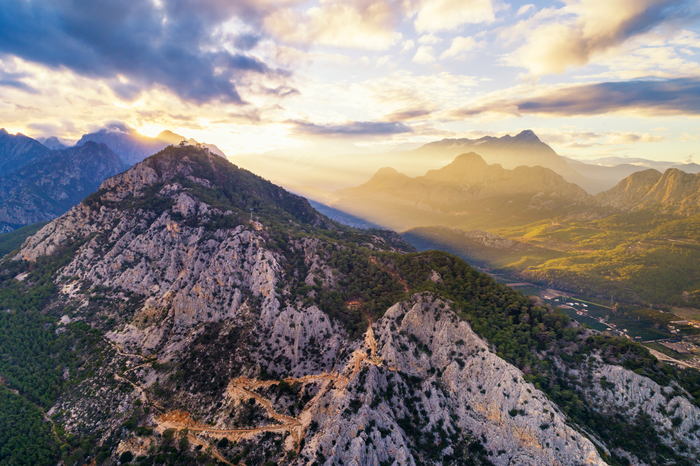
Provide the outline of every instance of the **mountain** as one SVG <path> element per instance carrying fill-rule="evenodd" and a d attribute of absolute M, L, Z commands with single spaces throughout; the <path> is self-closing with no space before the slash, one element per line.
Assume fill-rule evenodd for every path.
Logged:
<path fill-rule="evenodd" d="M 13 258 L 0 263 L 0 365 L 4 413 L 13 416 L 15 429 L 4 430 L 4 455 L 36 454 L 35 464 L 127 463 L 136 458 L 139 464 L 289 464 L 524 465 L 661 463 L 691 464 L 697 461 L 700 385 L 691 375 L 663 365 L 638 344 L 586 330 L 557 311 L 540 306 L 444 252 L 413 253 L 405 241 L 390 232 L 361 233 L 334 223 L 312 209 L 307 202 L 203 149 L 172 146 L 103 183 L 97 192 L 28 239 Z"/>
<path fill-rule="evenodd" d="M 20 133 L 13 135 L 9 134 L 5 129 L 0 128 L 0 177 L 13 172 L 33 161 L 46 156 L 50 151 L 49 149 L 37 141 Z"/>
<path fill-rule="evenodd" d="M 595 196 L 596 201 L 605 206 L 609 206 L 622 211 L 652 210 L 661 213 L 680 215 L 694 215 L 700 213 L 700 174 L 690 174 L 674 168 L 666 170 L 663 174 L 653 169 L 646 170 L 634 173 L 623 180 L 611 189 Z"/>
<path fill-rule="evenodd" d="M 441 224 L 460 226 L 460 222 L 467 222 L 473 228 L 478 228 L 493 221 L 509 221 L 520 218 L 550 216 L 562 208 L 570 209 L 590 202 L 590 196 L 581 188 L 564 180 L 561 176 L 548 168 L 520 166 L 512 170 L 506 169 L 497 164 L 489 166 L 479 154 L 471 152 L 457 157 L 451 163 L 440 169 L 428 171 L 424 176 L 412 178 L 390 168 L 382 168 L 367 182 L 357 187 L 336 191 L 333 199 L 317 199 L 335 208 L 386 227 L 401 230 L 418 226 Z"/>
<path fill-rule="evenodd" d="M 227 157 L 215 144 L 201 143 L 201 144 L 192 138 L 188 139 L 184 137 L 169 130 L 163 130 L 155 139 L 161 140 L 173 145 L 179 145 L 184 139 L 189 145 L 193 145 L 195 146 L 199 144 L 203 147 L 207 148 L 213 153 L 222 157 Z"/>
<path fill-rule="evenodd" d="M 163 131 L 155 139 L 140 134 L 134 129 L 124 124 L 116 123 L 103 128 L 96 132 L 83 135 L 76 145 L 81 146 L 88 141 L 92 141 L 105 144 L 121 158 L 124 163 L 132 165 L 140 162 L 149 156 L 163 149 L 169 145 L 178 145 L 184 140 L 191 145 L 200 144 L 192 138 L 188 140 L 184 137 L 168 130 Z M 201 144 L 212 152 L 221 156 L 226 157 L 214 144 Z"/>
<path fill-rule="evenodd" d="M 83 135 L 75 146 L 81 146 L 90 141 L 105 144 L 127 164 L 132 165 L 161 150 L 172 143 L 158 139 L 147 137 L 140 134 L 134 129 L 122 124 L 112 124 L 96 132 Z"/>
<path fill-rule="evenodd" d="M 643 169 L 652 168 L 662 172 L 670 168 L 675 168 L 683 171 L 687 173 L 696 173 L 700 172 L 700 165 L 692 162 L 681 163 L 665 161 L 656 161 L 647 159 L 632 157 L 614 157 L 605 157 L 589 160 L 589 163 L 594 165 L 601 166 L 633 165 Z"/>
<path fill-rule="evenodd" d="M 62 150 L 67 148 L 68 146 L 62 143 L 58 138 L 54 137 L 49 137 L 43 138 L 36 139 L 41 143 L 48 148 L 52 150 Z"/>
<path fill-rule="evenodd" d="M 507 135 L 499 138 L 497 137 L 487 136 L 477 139 L 462 138 L 458 139 L 445 139 L 427 144 L 404 155 L 406 161 L 418 159 L 430 160 L 442 167 L 457 155 L 468 152 L 476 152 L 489 164 L 500 164 L 503 168 L 512 169 L 521 166 L 527 166 L 532 167 L 539 166 L 551 169 L 568 181 L 582 185 L 587 181 L 549 146 L 541 141 L 532 130 L 525 130 L 514 136 Z"/>
<path fill-rule="evenodd" d="M 66 212 L 89 194 L 97 190 L 103 180 L 122 171 L 127 168 L 115 154 L 105 145 L 89 142 L 82 146 L 59 151 L 52 151 L 42 158 L 38 158 L 11 173 L 0 178 L 0 232 L 11 231 L 21 226 L 54 219 Z"/>

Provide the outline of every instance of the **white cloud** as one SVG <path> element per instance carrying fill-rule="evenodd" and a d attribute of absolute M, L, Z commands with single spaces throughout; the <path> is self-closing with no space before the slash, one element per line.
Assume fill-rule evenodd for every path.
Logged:
<path fill-rule="evenodd" d="M 485 23 L 489 23 L 495 20 L 495 10 L 492 0 L 424 0 L 420 3 L 418 12 L 414 24 L 416 30 L 421 33 L 426 32 L 434 32 L 444 30 L 453 30 L 464 24 Z"/>
<path fill-rule="evenodd" d="M 682 20 L 689 10 L 698 11 L 692 0 L 566 0 L 563 8 L 547 8 L 509 28 L 503 30 L 501 37 L 509 44 L 522 44 L 504 60 L 507 64 L 528 68 L 532 77 L 565 72 L 571 67 L 582 67 L 591 62 L 611 55 L 622 56 L 628 54 L 630 50 L 623 48 L 635 38 L 648 33 L 660 25 Z"/>
<path fill-rule="evenodd" d="M 450 48 L 446 50 L 441 54 L 440 58 L 443 59 L 456 57 L 469 51 L 475 48 L 478 44 L 474 38 L 470 36 L 468 37 L 462 37 L 458 36 L 453 39 Z"/>
<path fill-rule="evenodd" d="M 517 12 L 517 16 L 522 16 L 535 9 L 536 8 L 534 4 L 527 4 L 520 7 Z"/>
<path fill-rule="evenodd" d="M 431 46 L 422 46 L 418 48 L 418 49 L 415 55 L 411 61 L 422 64 L 427 64 L 431 63 L 435 61 L 434 50 Z"/>
<path fill-rule="evenodd" d="M 317 7 L 313 7 L 303 12 L 290 8 L 279 9 L 265 19 L 264 25 L 273 35 L 285 41 L 296 43 L 335 46 L 373 50 L 385 50 L 401 40 L 402 34 L 395 31 L 395 23 L 397 19 L 397 13 L 389 2 L 375 1 L 367 6 L 359 3 L 338 1 L 324 1 Z"/>
<path fill-rule="evenodd" d="M 390 61 L 392 57 L 389 55 L 384 55 L 386 56 L 379 57 L 377 60 L 377 65 L 378 67 L 382 66 L 386 64 Z"/>
<path fill-rule="evenodd" d="M 401 51 L 403 53 L 409 51 L 415 47 L 415 42 L 412 40 L 408 40 L 403 43 L 403 47 Z"/>
<path fill-rule="evenodd" d="M 420 37 L 418 41 L 420 44 L 429 45 L 435 45 L 440 43 L 444 40 L 432 34 L 428 34 Z"/>
<path fill-rule="evenodd" d="M 645 143 L 654 143 L 663 141 L 665 137 L 658 135 L 653 135 L 649 133 L 621 132 L 615 132 L 608 133 L 607 140 L 609 144 L 620 144 Z"/>

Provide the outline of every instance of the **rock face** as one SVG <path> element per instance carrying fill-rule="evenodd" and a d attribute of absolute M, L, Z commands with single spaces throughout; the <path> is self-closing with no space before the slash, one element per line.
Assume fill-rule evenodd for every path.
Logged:
<path fill-rule="evenodd" d="M 605 465 L 591 441 L 567 425 L 564 417 L 545 395 L 523 380 L 523 373 L 491 352 L 488 345 L 474 333 L 466 322 L 460 321 L 446 303 L 427 294 L 414 296 L 391 307 L 372 328 L 358 354 L 372 354 L 358 374 L 353 374 L 348 366 L 342 374 L 348 374 L 347 394 L 330 392 L 319 403 L 327 402 L 331 416 L 315 415 L 321 429 L 307 442 L 309 453 L 320 449 L 332 464 L 373 464 L 389 461 L 401 464 L 416 464 L 422 459 L 413 452 L 415 440 L 405 428 L 409 418 L 429 435 L 421 444 L 425 457 L 463 456 L 459 440 L 465 433 L 481 440 L 486 450 L 494 453 L 489 458 L 494 465 L 586 464 Z M 514 416 L 508 413 L 512 410 L 519 412 Z"/>
<path fill-rule="evenodd" d="M 53 219 L 64 213 L 92 192 L 96 191 L 103 180 L 127 168 L 112 151 L 102 144 L 89 143 L 83 146 L 51 152 L 47 155 L 31 162 L 9 174 L 0 178 L 0 231 L 11 231 L 21 226 Z"/>
<path fill-rule="evenodd" d="M 588 409 L 625 415 L 641 410 L 652 413 L 664 434 L 670 422 L 679 432 L 662 436 L 662 442 L 683 444 L 682 459 L 697 461 L 697 410 L 686 394 L 614 365 L 597 363 L 595 351 L 585 364 L 567 365 L 556 351 L 582 346 L 588 336 L 551 310 L 540 308 L 444 253 L 400 254 L 411 248 L 396 235 L 377 231 L 370 235 L 339 227 L 313 210 L 307 202 L 202 149 L 171 147 L 103 183 L 97 192 L 27 240 L 14 260 L 36 261 L 59 255 L 69 257 L 53 278 L 61 292 L 46 306 L 46 314 L 60 318 L 59 331 L 72 322 L 86 324 L 101 338 L 92 363 L 90 357 L 60 397 L 47 414 L 70 433 L 115 443 L 104 462 L 115 465 L 121 452 L 130 451 L 151 464 L 173 451 L 173 434 L 188 464 L 204 464 L 212 458 L 229 464 L 360 465 L 478 464 L 511 465 L 604 465 L 611 454 L 635 457 L 628 451 L 613 452 L 606 439 L 579 425 L 528 378 L 533 369 L 495 351 L 503 342 L 484 339 L 490 328 L 518 326 L 513 341 L 535 332 L 542 343 L 536 357 L 579 372 L 565 380 L 587 382 L 579 391 Z M 670 408 L 681 424 L 661 412 L 663 393 L 675 392 Z M 480 316 L 483 308 L 500 317 L 494 322 Z M 623 397 L 607 403 L 605 397 Z M 252 207 L 257 220 L 249 220 Z"/>
<path fill-rule="evenodd" d="M 646 170 L 634 173 L 623 180 L 610 190 L 598 194 L 594 197 L 600 205 L 609 206 L 622 211 L 636 211 L 644 209 L 649 209 L 661 213 L 684 215 L 694 215 L 700 212 L 700 174 L 690 174 L 674 168 L 666 170 L 663 174 L 653 169 Z"/>

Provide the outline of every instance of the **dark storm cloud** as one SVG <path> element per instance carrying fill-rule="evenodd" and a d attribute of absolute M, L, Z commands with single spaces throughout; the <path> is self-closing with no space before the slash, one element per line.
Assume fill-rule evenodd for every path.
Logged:
<path fill-rule="evenodd" d="M 343 136 L 347 137 L 358 136 L 377 136 L 407 133 L 413 132 L 411 128 L 402 123 L 396 122 L 362 122 L 358 121 L 337 125 L 321 125 L 303 121 L 294 120 L 287 122 L 294 126 L 294 133 L 307 136 Z"/>
<path fill-rule="evenodd" d="M 11 55 L 53 67 L 64 67 L 86 76 L 106 78 L 114 90 L 123 96 L 134 97 L 142 90 L 157 84 L 165 86 L 185 99 L 199 103 L 217 99 L 237 103 L 243 103 L 235 84 L 237 78 L 246 73 L 284 75 L 258 60 L 242 53 L 231 53 L 218 47 L 221 33 L 211 32 L 234 15 L 254 25 L 261 20 L 263 13 L 254 1 L 190 0 L 162 0 L 162 9 L 151 0 L 74 0 L 34 1 L 0 0 L 0 55 Z M 254 45 L 253 38 L 241 41 L 243 50 Z M 129 82 L 125 84 L 116 79 L 116 75 L 126 76 Z"/>
<path fill-rule="evenodd" d="M 637 111 L 645 116 L 652 115 L 700 115 L 700 77 L 664 80 L 641 80 L 621 82 L 611 82 L 579 85 L 553 90 L 542 95 L 524 99 L 498 100 L 471 107 L 465 107 L 455 112 L 455 116 L 472 116 L 489 112 L 511 113 L 516 115 L 529 114 L 539 114 L 561 116 L 594 115 L 618 112 Z"/>

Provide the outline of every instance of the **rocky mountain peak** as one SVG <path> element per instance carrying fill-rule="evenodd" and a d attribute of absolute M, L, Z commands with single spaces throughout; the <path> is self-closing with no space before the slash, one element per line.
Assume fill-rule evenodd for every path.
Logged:
<path fill-rule="evenodd" d="M 525 142 L 541 142 L 541 141 L 534 132 L 534 131 L 527 129 L 529 130 L 524 130 L 518 134 L 514 137 L 514 140 Z"/>

